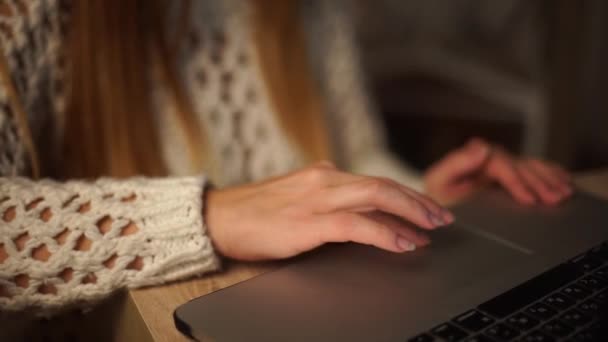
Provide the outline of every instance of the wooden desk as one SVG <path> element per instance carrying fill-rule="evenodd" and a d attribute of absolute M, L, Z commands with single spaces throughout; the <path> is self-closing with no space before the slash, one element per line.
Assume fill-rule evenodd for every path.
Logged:
<path fill-rule="evenodd" d="M 202 278 L 162 286 L 130 291 L 121 305 L 116 334 L 119 341 L 187 341 L 174 327 L 172 314 L 175 308 L 189 300 L 242 281 L 277 267 L 280 263 L 251 264 L 237 263 L 229 263 L 223 272 L 206 276 Z M 584 189 L 604 197 L 608 199 L 608 169 L 581 174 L 576 177 L 577 184 Z"/>

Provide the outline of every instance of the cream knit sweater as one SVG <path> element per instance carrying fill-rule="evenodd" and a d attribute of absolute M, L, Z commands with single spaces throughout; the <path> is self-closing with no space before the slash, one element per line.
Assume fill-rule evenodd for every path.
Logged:
<path fill-rule="evenodd" d="M 137 178 L 126 180 L 107 179 L 59 182 L 51 179 L 36 181 L 28 179 L 29 163 L 15 106 L 21 106 L 27 114 L 27 121 L 46 174 L 51 175 L 61 160 L 57 147 L 61 138 L 65 93 L 70 89 L 63 76 L 67 64 L 63 57 L 63 38 L 69 25 L 69 5 L 59 0 L 6 0 L 0 10 L 0 35 L 2 49 L 20 104 L 9 100 L 6 84 L 0 86 L 0 312 L 33 309 L 44 316 L 64 307 L 89 305 L 118 289 L 156 284 L 199 275 L 220 267 L 204 225 L 202 192 L 208 178 L 197 174 L 185 156 L 183 136 L 169 114 L 172 109 L 160 84 L 154 84 L 152 98 L 158 109 L 156 113 L 165 158 L 172 176 L 164 179 Z M 179 52 L 182 77 L 189 90 L 197 114 L 218 160 L 217 172 L 208 173 L 218 187 L 261 179 L 302 166 L 302 157 L 280 129 L 268 100 L 249 35 L 249 9 L 246 1 L 224 1 L 194 1 L 189 20 L 188 46 Z M 418 185 L 415 176 L 390 156 L 384 146 L 382 134 L 364 90 L 347 15 L 336 1 L 311 1 L 302 8 L 311 60 L 326 101 L 327 117 L 341 166 L 353 172 L 389 176 L 413 186 Z M 123 228 L 130 225 L 137 227 L 134 234 L 123 234 Z M 50 258 L 36 258 L 37 253 L 47 250 Z"/>

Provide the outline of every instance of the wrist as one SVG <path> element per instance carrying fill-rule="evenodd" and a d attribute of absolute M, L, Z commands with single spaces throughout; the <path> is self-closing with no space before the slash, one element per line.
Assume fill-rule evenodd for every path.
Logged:
<path fill-rule="evenodd" d="M 215 249 L 218 254 L 224 254 L 222 244 L 220 243 L 221 239 L 221 228 L 220 230 L 222 211 L 221 198 L 224 191 L 217 189 L 212 185 L 209 185 L 204 188 L 202 196 L 203 196 L 203 220 L 206 233 Z"/>

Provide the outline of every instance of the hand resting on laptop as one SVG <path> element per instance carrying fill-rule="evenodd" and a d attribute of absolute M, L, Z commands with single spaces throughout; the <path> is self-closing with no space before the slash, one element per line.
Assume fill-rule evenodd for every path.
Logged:
<path fill-rule="evenodd" d="M 516 158 L 499 146 L 494 146 L 478 138 L 473 138 L 463 147 L 455 150 L 439 161 L 428 170 L 425 175 L 425 183 L 428 194 L 436 200 L 444 204 L 456 202 L 489 183 L 498 182 L 518 202 L 525 205 L 541 204 L 550 205 L 558 204 L 572 194 L 571 177 L 567 172 L 557 165 L 551 162 L 528 158 Z"/>
<path fill-rule="evenodd" d="M 480 139 L 472 139 L 467 145 L 449 154 L 429 169 L 424 178 L 429 196 L 419 193 L 390 179 L 350 174 L 339 170 L 329 162 L 322 162 L 302 170 L 261 182 L 207 192 L 206 220 L 210 235 L 218 252 L 228 257 L 244 260 L 278 259 L 294 256 L 329 242 L 354 242 L 371 245 L 393 252 L 405 252 L 430 243 L 429 237 L 413 226 L 428 230 L 452 223 L 455 217 L 436 202 L 449 203 L 470 194 L 484 185 L 493 182 L 501 184 L 518 202 L 528 205 L 538 203 L 554 205 L 569 197 L 572 193 L 569 174 L 556 165 L 539 160 L 515 158 L 499 147 L 493 147 Z"/>
<path fill-rule="evenodd" d="M 394 252 L 410 251 L 429 242 L 428 238 L 414 229 L 406 220 L 424 229 L 433 229 L 453 222 L 453 216 L 449 211 L 441 207 L 431 199 L 389 179 L 356 175 L 340 171 L 328 162 L 323 162 L 302 170 L 261 182 L 219 190 L 208 191 L 206 218 L 208 229 L 217 251 L 226 256 L 238 259 L 247 260 L 286 258 L 310 250 L 327 242 L 342 242 L 351 241 L 371 245 Z"/>

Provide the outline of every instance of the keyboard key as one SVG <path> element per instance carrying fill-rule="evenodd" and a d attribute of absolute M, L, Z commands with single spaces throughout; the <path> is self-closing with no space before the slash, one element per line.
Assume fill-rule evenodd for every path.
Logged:
<path fill-rule="evenodd" d="M 600 305 L 596 302 L 593 300 L 588 300 L 578 305 L 577 308 L 579 311 L 592 317 L 596 317 L 600 312 Z"/>
<path fill-rule="evenodd" d="M 608 281 L 608 265 L 597 270 L 593 273 L 593 276 Z"/>
<path fill-rule="evenodd" d="M 573 284 L 568 286 L 561 290 L 561 293 L 566 295 L 577 300 L 581 300 L 584 299 L 590 295 L 591 293 L 590 291 L 577 285 Z"/>
<path fill-rule="evenodd" d="M 469 338 L 464 341 L 465 342 L 496 342 L 496 340 L 492 339 L 489 337 L 485 335 L 478 335 Z"/>
<path fill-rule="evenodd" d="M 557 313 L 558 312 L 553 309 L 542 303 L 536 303 L 526 309 L 525 312 L 538 319 L 543 320 L 547 320 L 551 318 L 557 314 Z"/>
<path fill-rule="evenodd" d="M 555 337 L 564 337 L 572 333 L 574 329 L 560 321 L 555 319 L 541 326 L 541 331 Z"/>
<path fill-rule="evenodd" d="M 554 308 L 559 310 L 563 310 L 568 308 L 575 304 L 574 300 L 571 299 L 559 293 L 556 293 L 549 296 L 543 300 L 543 304 L 544 303 Z"/>
<path fill-rule="evenodd" d="M 570 262 L 574 264 L 574 265 L 578 267 L 584 272 L 588 272 L 599 267 L 603 265 L 603 261 L 604 260 L 593 257 L 592 254 L 584 254 L 584 255 L 577 257 Z"/>
<path fill-rule="evenodd" d="M 594 276 L 593 275 L 589 277 L 592 278 L 596 280 L 598 284 L 598 286 L 597 290 L 603 290 L 608 289 L 608 280 Z"/>
<path fill-rule="evenodd" d="M 472 310 L 459 316 L 453 320 L 456 324 L 464 328 L 474 332 L 482 330 L 488 326 L 494 323 L 494 319 L 475 310 Z"/>
<path fill-rule="evenodd" d="M 592 297 L 591 298 L 599 304 L 601 305 L 604 304 L 608 304 L 608 289 L 597 294 Z"/>
<path fill-rule="evenodd" d="M 507 341 L 511 340 L 521 334 L 516 330 L 504 324 L 500 323 L 493 326 L 485 330 L 484 334 L 491 338 L 501 341 Z"/>
<path fill-rule="evenodd" d="M 433 337 L 427 334 L 421 334 L 419 335 L 414 337 L 408 340 L 408 342 L 432 342 L 437 340 Z"/>
<path fill-rule="evenodd" d="M 570 338 L 570 341 L 575 342 L 595 342 L 604 341 L 606 336 L 602 336 L 601 332 L 597 330 L 586 330 L 576 334 Z"/>
<path fill-rule="evenodd" d="M 608 289 L 608 280 L 607 280 L 603 278 L 592 275 L 592 276 L 589 277 L 592 278 L 596 280 L 599 288 L 596 290 L 601 290 Z"/>
<path fill-rule="evenodd" d="M 531 329 L 540 323 L 539 321 L 523 313 L 516 313 L 516 314 L 508 318 L 506 322 L 511 326 L 516 328 L 521 331 L 526 331 Z"/>
<path fill-rule="evenodd" d="M 460 341 L 469 335 L 466 332 L 459 328 L 449 323 L 445 323 L 433 329 L 432 332 L 435 335 L 442 338 L 447 341 Z"/>
<path fill-rule="evenodd" d="M 564 263 L 494 298 L 480 305 L 479 309 L 491 315 L 499 318 L 503 318 L 511 314 L 525 306 L 578 278 L 582 273 L 579 268 L 570 263 Z"/>
<path fill-rule="evenodd" d="M 600 332 L 600 331 L 602 332 L 606 330 L 605 321 L 600 320 L 592 324 L 590 324 L 592 325 L 588 328 L 584 330 L 592 330 Z"/>
<path fill-rule="evenodd" d="M 555 340 L 554 338 L 538 330 L 535 331 L 525 336 L 520 340 L 523 342 L 554 342 Z"/>
<path fill-rule="evenodd" d="M 592 317 L 586 315 L 575 309 L 572 309 L 560 316 L 560 320 L 569 325 L 573 327 L 580 327 L 592 321 Z"/>
<path fill-rule="evenodd" d="M 578 284 L 584 287 L 594 291 L 602 290 L 606 288 L 608 284 L 607 283 L 607 282 L 595 277 L 591 276 L 587 276 L 579 280 L 577 283 Z"/>

